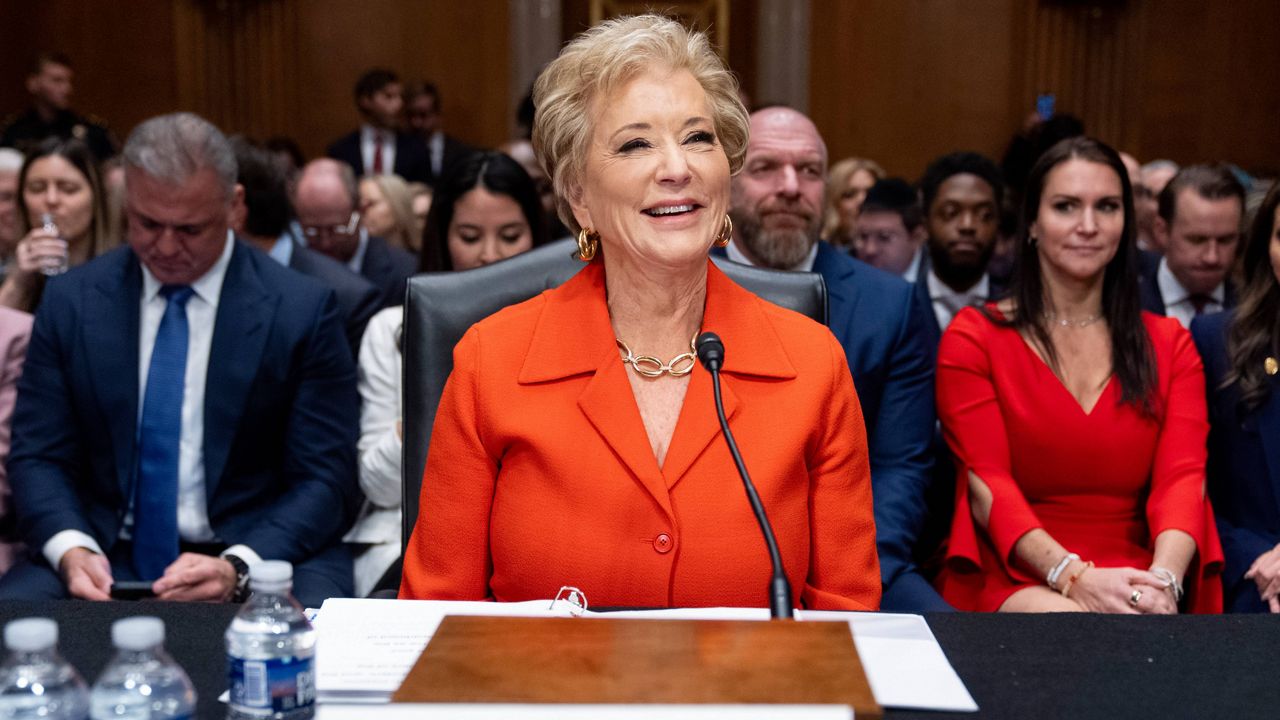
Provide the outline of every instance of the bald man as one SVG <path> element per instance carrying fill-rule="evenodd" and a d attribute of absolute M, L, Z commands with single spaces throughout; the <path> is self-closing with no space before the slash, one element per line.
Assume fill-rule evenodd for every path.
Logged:
<path fill-rule="evenodd" d="M 345 163 L 327 158 L 313 161 L 304 166 L 294 190 L 293 204 L 297 219 L 294 230 L 298 240 L 307 247 L 331 257 L 371 282 L 381 293 L 380 307 L 403 305 L 407 279 L 417 271 L 418 261 L 412 254 L 388 244 L 384 239 L 368 236 L 358 209 L 358 186 L 354 171 Z"/>
<path fill-rule="evenodd" d="M 950 609 L 917 569 L 912 559 L 926 519 L 926 496 L 933 464 L 931 447 L 935 421 L 933 398 L 933 347 L 926 342 L 925 310 L 918 305 L 911 284 L 850 257 L 819 238 L 827 169 L 827 148 L 813 123 L 805 115 L 784 106 L 760 109 L 750 117 L 750 138 L 742 171 L 733 178 L 730 211 L 736 234 L 725 252 L 735 261 L 782 270 L 811 271 L 823 275 L 828 291 L 830 328 L 845 350 L 866 423 L 873 487 L 877 540 L 884 589 L 881 608 L 890 611 L 924 612 Z"/>

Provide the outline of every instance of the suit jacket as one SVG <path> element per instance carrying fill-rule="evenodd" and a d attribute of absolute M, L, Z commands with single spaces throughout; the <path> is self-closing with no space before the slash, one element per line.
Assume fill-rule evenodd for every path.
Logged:
<path fill-rule="evenodd" d="M 1228 311 L 1197 317 L 1192 321 L 1191 331 L 1204 363 L 1211 427 L 1208 443 L 1208 488 L 1215 512 L 1225 560 L 1223 578 L 1225 607 L 1230 611 L 1266 612 L 1269 608 L 1261 599 L 1254 582 L 1242 577 L 1259 555 L 1280 544 L 1280 376 L 1271 377 L 1271 393 L 1259 408 L 1245 414 L 1240 407 L 1238 386 L 1222 387 L 1222 382 L 1230 368 L 1226 340 L 1234 312 Z"/>
<path fill-rule="evenodd" d="M 427 148 L 419 137 L 397 132 L 395 158 L 393 172 L 408 182 L 430 182 L 430 167 Z M 364 165 L 360 141 L 361 133 L 359 129 L 337 139 L 327 148 L 326 153 L 328 157 L 348 163 L 354 170 L 357 176 L 364 176 L 367 171 Z"/>
<path fill-rule="evenodd" d="M 21 547 L 15 528 L 15 520 L 10 501 L 10 489 L 5 464 L 9 454 L 11 424 L 17 392 L 17 382 L 21 375 L 33 321 L 32 316 L 24 312 L 0 306 L 0 575 L 9 568 L 16 559 Z"/>
<path fill-rule="evenodd" d="M 1162 316 L 1167 316 L 1167 308 L 1158 283 L 1158 271 L 1161 257 L 1148 251 L 1143 251 L 1139 267 L 1139 285 L 1141 309 Z M 1235 307 L 1237 300 L 1234 285 L 1228 277 L 1225 283 L 1223 310 L 1229 310 Z"/>
<path fill-rule="evenodd" d="M 296 564 L 337 543 L 359 502 L 354 470 L 358 409 L 353 361 L 347 349 L 332 292 L 237 241 L 226 271 L 213 332 L 205 394 L 203 456 L 209 521 L 221 542 L 247 545 L 265 559 L 282 559 Z M 58 531 L 73 529 L 92 535 L 108 554 L 118 538 L 132 496 L 138 460 L 137 426 L 139 409 L 139 312 L 143 278 L 140 264 L 130 247 L 116 249 L 51 281 L 35 321 L 26 369 L 19 385 L 9 468 L 21 532 L 30 547 L 39 548 Z"/>
<path fill-rule="evenodd" d="M 402 249 L 391 246 L 384 238 L 370 236 L 359 274 L 381 291 L 380 308 L 404 305 L 407 279 L 417 272 L 418 259 L 412 254 Z"/>
<path fill-rule="evenodd" d="M 565 583 L 581 588 L 593 604 L 605 606 L 764 606 L 771 562 L 716 420 L 709 373 L 694 367 L 668 453 L 660 468 L 650 447 L 609 319 L 602 262 L 593 262 L 560 287 L 497 313 L 472 327 L 454 351 L 455 365 L 440 402 L 422 486 L 421 511 L 404 560 L 403 597 L 510 601 L 552 597 Z M 774 529 L 794 594 L 806 608 L 877 608 L 880 594 L 865 433 L 843 351 L 827 329 L 806 318 L 763 301 L 733 283 L 708 262 L 704 327 L 720 334 L 727 348 L 722 380 L 725 411 Z"/>
<path fill-rule="evenodd" d="M 370 318 L 382 307 L 383 293 L 379 288 L 344 265 L 320 253 L 309 249 L 294 241 L 289 264 L 289 268 L 316 279 L 334 291 L 339 311 L 344 322 L 347 338 L 353 358 L 358 356 L 361 337 Z"/>
<path fill-rule="evenodd" d="M 812 270 L 824 276 L 828 293 L 830 328 L 844 349 L 858 395 L 866 425 L 873 481 L 878 545 L 883 582 L 887 587 L 901 574 L 912 569 L 912 552 L 924 525 L 926 513 L 925 496 L 930 482 L 933 459 L 931 450 L 935 420 L 933 375 L 936 344 L 928 342 L 927 325 L 934 320 L 931 305 L 920 306 L 908 282 L 853 258 L 822 241 Z"/>
<path fill-rule="evenodd" d="M 472 147 L 445 133 L 442 144 L 443 152 L 440 175 L 447 174 L 451 167 L 475 151 Z M 428 183 L 434 187 L 440 179 L 436 174 L 431 163 L 431 147 L 425 138 L 423 141 L 427 148 L 428 164 Z"/>
<path fill-rule="evenodd" d="M 926 340 L 935 351 L 945 329 L 940 326 L 934 312 L 927 279 L 932 265 L 927 247 L 926 247 L 913 287 L 917 305 L 925 310 L 926 314 L 925 322 Z M 1003 297 L 1009 289 L 1004 285 L 988 274 L 988 299 L 994 300 Z"/>

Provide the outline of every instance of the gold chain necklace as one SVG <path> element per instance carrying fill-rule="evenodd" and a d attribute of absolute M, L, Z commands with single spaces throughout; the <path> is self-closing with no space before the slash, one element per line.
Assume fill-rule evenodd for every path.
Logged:
<path fill-rule="evenodd" d="M 655 357 L 646 355 L 636 356 L 625 342 L 615 337 L 616 344 L 625 355 L 622 359 L 623 364 L 630 366 L 634 372 L 645 377 L 654 378 L 669 374 L 674 377 L 681 377 L 689 374 L 697 363 L 697 358 L 694 343 L 696 336 L 690 340 L 690 351 L 676 356 L 666 363 Z"/>
<path fill-rule="evenodd" d="M 1059 318 L 1054 313 L 1045 312 L 1043 315 L 1046 321 L 1064 327 L 1073 327 L 1084 328 L 1095 323 L 1104 317 L 1101 313 L 1092 315 L 1078 320 Z"/>

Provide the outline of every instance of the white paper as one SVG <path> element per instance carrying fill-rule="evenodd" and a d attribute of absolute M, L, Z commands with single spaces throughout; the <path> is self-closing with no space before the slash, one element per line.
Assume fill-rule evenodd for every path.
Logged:
<path fill-rule="evenodd" d="M 319 637 L 317 645 L 317 693 L 322 702 L 384 702 L 398 688 L 445 615 L 489 615 L 536 617 L 567 616 L 563 602 L 552 612 L 549 600 L 512 603 L 333 599 L 326 601 L 315 623 Z M 796 611 L 801 621 L 833 621 L 849 623 L 870 687 L 882 707 L 964 712 L 977 711 L 977 705 L 947 660 L 925 620 L 920 615 L 807 611 Z M 611 618 L 768 620 L 767 608 L 692 608 L 687 609 L 585 613 L 582 617 L 606 621 Z"/>
<path fill-rule="evenodd" d="M 363 706 L 322 705 L 317 708 L 315 720 L 407 720 L 411 719 L 488 720 L 650 720 L 657 718 L 674 720 L 853 720 L 853 711 L 845 706 L 821 705 L 577 705 L 550 704 L 528 705 L 494 704 L 400 704 L 396 703 L 374 708 Z"/>

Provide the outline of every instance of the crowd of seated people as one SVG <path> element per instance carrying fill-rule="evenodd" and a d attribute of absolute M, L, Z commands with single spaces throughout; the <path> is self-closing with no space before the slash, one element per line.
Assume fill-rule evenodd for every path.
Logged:
<path fill-rule="evenodd" d="M 249 566 L 265 558 L 293 562 L 297 597 L 311 607 L 338 596 L 516 601 L 549 597 L 570 583 L 599 606 L 766 605 L 770 559 L 710 403 L 712 379 L 696 359 L 695 337 L 714 330 L 728 349 L 721 367 L 725 412 L 770 519 L 797 607 L 860 610 L 1150 613 L 1280 612 L 1280 187 L 1218 162 L 1136 161 L 1066 116 L 1026 128 L 1003 162 L 960 148 L 895 177 L 870 158 L 831 159 L 819 127 L 796 108 L 745 107 L 734 76 L 702 35 L 658 15 L 607 20 L 569 42 L 533 85 L 527 135 L 491 150 L 470 147 L 443 131 L 440 91 L 381 68 L 362 73 L 353 90 L 360 125 L 310 161 L 287 136 L 257 142 L 188 112 L 156 116 L 131 129 L 123 141 L 70 108 L 73 68 L 64 55 L 41 55 L 27 79 L 32 105 L 0 134 L 0 598 L 109 600 L 115 581 L 148 581 L 161 600 L 243 601 Z M 580 271 L 564 284 L 476 323 L 457 345 L 431 434 L 416 517 L 404 517 L 403 303 L 414 274 L 465 272 L 564 238 L 575 238 Z M 716 261 L 821 275 L 828 301 L 826 326 L 763 301 L 729 280 Z"/>

